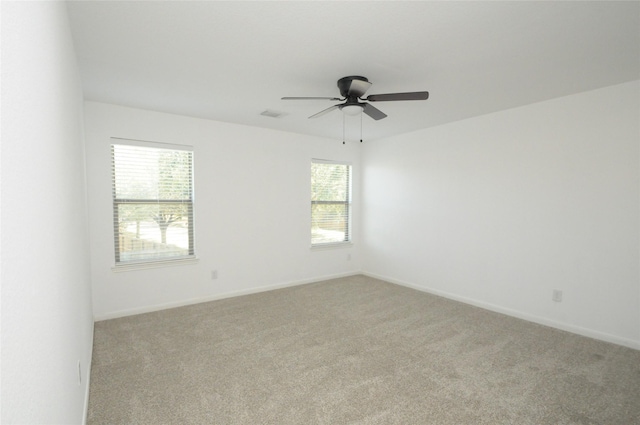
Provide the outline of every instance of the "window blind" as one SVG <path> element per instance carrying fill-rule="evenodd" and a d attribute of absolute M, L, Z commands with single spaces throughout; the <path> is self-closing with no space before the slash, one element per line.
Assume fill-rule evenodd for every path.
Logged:
<path fill-rule="evenodd" d="M 135 145 L 113 144 L 111 148 L 112 160 L 112 185 L 114 240 L 116 265 L 135 262 L 163 261 L 173 259 L 194 257 L 193 206 L 193 151 L 187 150 L 158 148 Z"/>
<path fill-rule="evenodd" d="M 311 245 L 318 245 L 334 243 L 349 242 L 351 238 L 350 230 L 351 226 L 351 164 L 320 160 L 312 160 L 311 169 Z"/>

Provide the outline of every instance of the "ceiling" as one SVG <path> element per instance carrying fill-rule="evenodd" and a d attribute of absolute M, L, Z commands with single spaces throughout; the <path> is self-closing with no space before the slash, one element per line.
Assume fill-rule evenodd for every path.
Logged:
<path fill-rule="evenodd" d="M 364 140 L 386 137 L 640 78 L 640 2 L 523 1 L 503 2 L 410 1 L 368 2 L 355 1 L 259 2 L 73 1 L 67 5 L 83 83 L 85 99 L 183 115 L 338 139 L 343 138 L 343 115 L 338 110 L 313 120 L 308 117 L 336 103 L 328 100 L 284 101 L 283 96 L 339 96 L 336 80 L 347 75 L 365 75 L 373 84 L 367 94 L 426 90 L 431 93 L 428 101 L 375 102 L 389 117 L 377 122 L 364 115 L 361 123 Z M 284 114 L 276 119 L 260 115 L 267 110 Z M 347 124 L 361 126 L 351 119 Z"/>

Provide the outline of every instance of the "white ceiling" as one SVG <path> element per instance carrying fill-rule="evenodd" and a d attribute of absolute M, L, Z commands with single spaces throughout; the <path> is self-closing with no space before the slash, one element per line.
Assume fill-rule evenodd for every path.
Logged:
<path fill-rule="evenodd" d="M 307 117 L 336 103 L 327 100 L 283 101 L 282 96 L 339 96 L 336 80 L 347 75 L 365 75 L 373 84 L 367 94 L 426 90 L 431 93 L 428 101 L 378 102 L 374 104 L 389 116 L 379 122 L 363 116 L 364 139 L 385 137 L 640 78 L 640 2 L 542 2 L 450 2 L 362 2 L 358 1 L 258 2 L 70 1 L 68 7 L 86 99 L 171 113 L 339 139 L 343 133 L 342 113 L 335 111 L 314 120 Z M 259 115 L 265 109 L 285 113 L 278 119 Z"/>

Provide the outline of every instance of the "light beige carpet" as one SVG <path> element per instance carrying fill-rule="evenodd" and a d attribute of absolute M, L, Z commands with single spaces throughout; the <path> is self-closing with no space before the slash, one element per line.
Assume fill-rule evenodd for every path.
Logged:
<path fill-rule="evenodd" d="M 96 323 L 88 416 L 88 424 L 412 424 L 621 424 L 640 424 L 640 351 L 581 337 L 362 276 L 339 279 Z"/>

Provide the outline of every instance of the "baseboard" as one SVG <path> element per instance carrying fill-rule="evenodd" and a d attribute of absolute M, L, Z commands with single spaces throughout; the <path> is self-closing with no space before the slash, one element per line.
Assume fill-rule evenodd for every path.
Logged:
<path fill-rule="evenodd" d="M 640 341 L 633 340 L 565 323 L 511 309 L 469 298 L 464 297 L 451 293 L 417 285 L 416 284 L 364 271 L 360 274 L 395 284 L 442 297 L 513 317 L 576 334 L 587 337 L 635 349 L 640 351 Z"/>
<path fill-rule="evenodd" d="M 285 282 L 223 293 L 210 296 L 190 299 L 174 302 L 118 311 L 93 317 L 95 321 L 101 321 L 157 311 L 218 300 L 268 291 L 318 282 L 326 280 L 363 274 L 359 271 L 350 272 L 321 276 L 307 279 Z"/>

